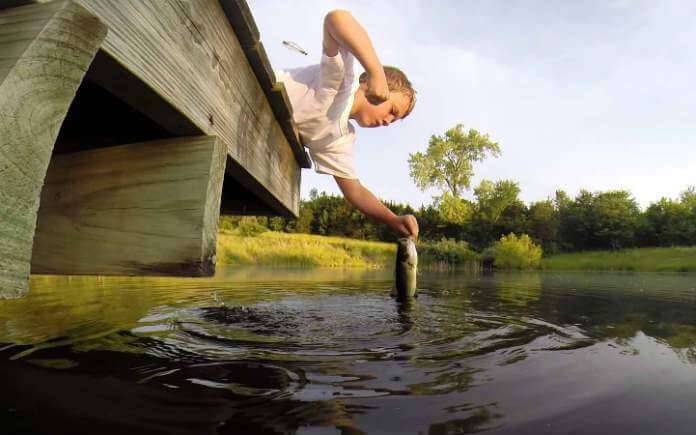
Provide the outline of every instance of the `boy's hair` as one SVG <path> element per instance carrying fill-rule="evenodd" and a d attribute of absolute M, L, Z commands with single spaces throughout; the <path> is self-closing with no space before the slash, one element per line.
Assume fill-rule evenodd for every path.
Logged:
<path fill-rule="evenodd" d="M 407 96 L 410 100 L 409 106 L 406 112 L 401 119 L 405 118 L 411 113 L 416 102 L 416 92 L 413 88 L 411 83 L 406 76 L 405 73 L 398 68 L 391 66 L 383 66 L 387 82 L 390 92 L 399 92 Z M 366 83 L 367 79 L 367 72 L 363 72 L 359 77 L 359 83 Z"/>

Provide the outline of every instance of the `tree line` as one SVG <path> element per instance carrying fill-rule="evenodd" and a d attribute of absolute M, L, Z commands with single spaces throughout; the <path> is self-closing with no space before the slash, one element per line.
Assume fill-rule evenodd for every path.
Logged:
<path fill-rule="evenodd" d="M 548 254 L 586 250 L 619 249 L 634 247 L 680 246 L 696 245 L 696 188 L 690 186 L 676 199 L 662 198 L 642 211 L 629 191 L 617 190 L 598 192 L 582 191 L 572 199 L 563 191 L 557 191 L 550 199 L 526 204 L 518 198 L 519 190 L 518 183 L 508 180 L 493 182 L 483 182 L 474 191 L 474 201 L 465 200 L 467 211 L 466 220 L 442 210 L 442 203 L 435 203 L 415 209 L 407 204 L 384 202 L 396 214 L 414 214 L 420 223 L 421 239 L 435 241 L 446 239 L 465 241 L 475 250 L 481 251 L 508 233 L 527 234 Z M 304 233 L 382 241 L 394 241 L 397 236 L 386 226 L 372 221 L 357 211 L 341 197 L 311 190 L 309 199 L 301 202 L 299 218 L 254 218 L 258 224 L 276 231 Z"/>
<path fill-rule="evenodd" d="M 419 222 L 421 238 L 432 241 L 449 240 L 464 241 L 475 250 L 481 252 L 503 236 L 512 233 L 519 235 L 526 234 L 548 254 L 586 250 L 619 249 L 634 247 L 686 246 L 696 245 L 696 187 L 687 187 L 677 199 L 663 198 L 641 210 L 631 193 L 625 190 L 594 192 L 583 190 L 573 198 L 560 189 L 546 200 L 526 204 L 519 199 L 520 187 L 514 180 L 483 180 L 473 188 L 473 200 L 462 197 L 465 191 L 470 190 L 475 164 L 489 157 L 500 157 L 500 145 L 487 135 L 458 124 L 441 135 L 431 135 L 427 149 L 410 155 L 409 162 L 410 175 L 416 186 L 423 190 L 434 188 L 440 190 L 432 204 L 422 206 L 417 210 L 406 204 L 384 202 L 395 214 L 414 214 Z M 386 226 L 370 220 L 353 208 L 341 197 L 312 190 L 308 200 L 301 202 L 298 219 L 272 218 L 258 218 L 257 223 L 272 230 L 338 236 L 370 240 L 392 241 L 397 237 Z"/>

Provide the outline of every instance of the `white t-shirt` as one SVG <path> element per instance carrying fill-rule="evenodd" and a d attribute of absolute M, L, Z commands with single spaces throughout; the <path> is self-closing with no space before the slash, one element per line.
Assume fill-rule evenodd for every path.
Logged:
<path fill-rule="evenodd" d="M 336 56 L 332 57 L 323 54 L 320 64 L 276 72 L 277 80 L 283 82 L 288 93 L 293 110 L 293 117 L 298 128 L 302 142 L 307 147 L 316 172 L 352 179 L 358 179 L 353 162 L 353 145 L 355 141 L 355 127 L 348 121 L 355 93 L 359 86 L 359 81 L 354 72 L 354 56 L 349 52 L 341 48 Z"/>

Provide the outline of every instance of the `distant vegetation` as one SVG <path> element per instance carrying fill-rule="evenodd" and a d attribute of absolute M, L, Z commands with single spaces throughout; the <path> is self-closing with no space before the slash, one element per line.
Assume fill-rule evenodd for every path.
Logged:
<path fill-rule="evenodd" d="M 696 271 L 696 247 L 638 248 L 610 251 L 589 251 L 558 254 L 541 259 L 541 248 L 528 236 L 511 234 L 503 237 L 482 253 L 475 252 L 464 242 L 445 239 L 435 242 L 421 240 L 418 244 L 419 260 L 421 268 L 449 269 L 453 268 L 480 269 L 481 261 L 502 269 L 597 270 L 654 271 L 674 271 L 679 272 Z M 218 240 L 218 265 L 249 265 L 370 268 L 392 268 L 395 260 L 395 243 L 359 240 L 339 237 L 284 233 L 269 230 L 254 218 L 234 218 L 224 217 L 221 221 L 221 228 Z"/>
<path fill-rule="evenodd" d="M 460 222 L 454 222 L 444 217 L 436 205 L 423 206 L 416 210 L 408 205 L 385 202 L 397 214 L 411 213 L 417 217 L 421 231 L 421 240 L 433 242 L 444 240 L 457 241 L 468 249 L 480 253 L 504 236 L 513 233 L 519 236 L 527 234 L 533 242 L 541 247 L 545 255 L 582 251 L 613 250 L 642 247 L 696 246 L 696 188 L 688 188 L 676 199 L 664 198 L 641 211 L 628 191 L 587 192 L 582 190 L 573 200 L 563 191 L 557 191 L 552 199 L 526 204 L 517 198 L 513 183 L 495 183 L 475 189 L 475 201 L 467 201 L 470 215 Z M 301 202 L 299 219 L 255 217 L 226 217 L 221 226 L 233 229 L 243 222 L 244 231 L 270 231 L 334 236 L 373 241 L 394 242 L 397 236 L 385 226 L 372 221 L 354 209 L 342 197 L 311 191 L 309 200 Z"/>
<path fill-rule="evenodd" d="M 518 238 L 513 232 L 508 235 L 501 237 L 500 241 L 495 241 L 484 253 L 484 258 L 489 258 L 493 266 L 497 268 L 508 269 L 530 269 L 538 267 L 542 256 L 542 249 L 532 241 L 528 235 L 524 234 Z"/>
<path fill-rule="evenodd" d="M 222 218 L 217 248 L 218 264 L 237 265 L 251 264 L 284 266 L 350 267 L 373 268 L 391 268 L 395 262 L 396 244 L 390 243 L 304 234 L 293 234 L 271 231 L 249 218 L 243 219 L 235 224 L 230 218 Z M 419 256 L 419 264 L 423 267 L 451 268 L 459 266 L 466 267 L 478 267 L 479 255 L 462 242 L 444 240 L 436 242 L 423 242 L 418 244 Z"/>
<path fill-rule="evenodd" d="M 663 198 L 641 210 L 631 193 L 625 190 L 594 192 L 582 190 L 574 199 L 560 189 L 545 200 L 527 204 L 519 199 L 520 187 L 514 180 L 483 180 L 473 188 L 473 199 L 467 199 L 462 196 L 471 186 L 475 163 L 501 155 L 500 145 L 487 135 L 459 124 L 440 135 L 431 136 L 427 149 L 410 155 L 409 166 L 411 179 L 421 189 L 437 188 L 440 194 L 433 197 L 433 203 L 416 209 L 404 204 L 385 202 L 395 214 L 415 214 L 420 227 L 419 253 L 428 264 L 455 265 L 482 258 L 497 267 L 514 268 L 538 268 L 540 257 L 583 251 L 576 256 L 558 256 L 543 261 L 543 266 L 550 268 L 578 268 L 575 260 L 586 259 L 588 267 L 601 267 L 604 259 L 618 266 L 644 268 L 650 253 L 676 253 L 680 250 L 636 251 L 632 248 L 696 246 L 696 186 L 688 187 L 675 199 Z M 221 229 L 234 232 L 235 237 L 281 237 L 277 235 L 263 235 L 264 231 L 332 236 L 378 242 L 394 242 L 398 236 L 384 225 L 371 221 L 340 197 L 312 190 L 308 200 L 301 202 L 298 219 L 255 217 L 223 219 Z M 330 263 L 349 265 L 364 263 L 370 265 L 383 262 L 382 257 L 368 251 L 379 245 L 341 245 L 347 241 L 311 244 L 308 239 L 285 237 L 286 248 L 298 250 L 286 255 L 301 264 Z M 272 261 L 262 251 L 275 252 L 271 257 L 283 258 L 279 250 L 282 245 L 254 247 L 254 240 L 248 240 L 246 254 L 229 249 L 233 261 Z M 689 259 L 665 263 L 662 267 L 678 269 L 690 268 Z M 607 256 L 608 252 L 588 255 L 588 251 L 624 251 L 632 254 Z M 357 252 L 358 246 L 365 246 L 365 256 Z M 593 264 L 589 258 L 603 259 Z"/>
<path fill-rule="evenodd" d="M 608 270 L 674 272 L 696 272 L 696 247 L 674 247 L 670 248 L 641 248 L 616 251 L 604 251 L 584 252 L 561 254 L 541 260 L 541 268 L 552 270 Z"/>

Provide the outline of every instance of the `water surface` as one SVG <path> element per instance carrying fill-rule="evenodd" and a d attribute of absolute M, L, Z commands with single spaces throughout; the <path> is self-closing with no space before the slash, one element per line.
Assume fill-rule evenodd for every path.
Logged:
<path fill-rule="evenodd" d="M 420 296 L 411 304 L 400 304 L 388 295 L 392 282 L 389 271 L 233 268 L 220 270 L 213 279 L 54 277 L 32 277 L 29 296 L 19 300 L 0 300 L 0 418 L 3 433 L 29 434 L 132 433 L 190 434 L 333 434 L 388 433 L 398 434 L 525 433 L 694 433 L 696 414 L 696 275 L 633 273 L 423 273 L 419 278 Z"/>

